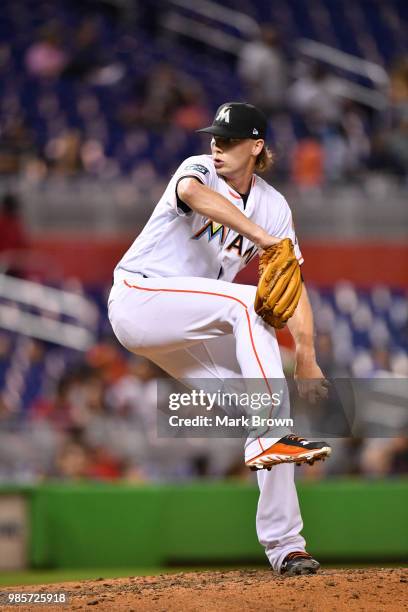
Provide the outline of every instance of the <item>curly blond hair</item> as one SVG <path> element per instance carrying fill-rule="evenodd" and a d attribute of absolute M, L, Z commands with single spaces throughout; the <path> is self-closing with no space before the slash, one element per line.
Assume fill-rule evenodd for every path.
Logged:
<path fill-rule="evenodd" d="M 265 144 L 260 152 L 257 157 L 255 165 L 255 170 L 260 173 L 266 172 L 272 167 L 274 160 L 274 155 L 269 147 Z"/>

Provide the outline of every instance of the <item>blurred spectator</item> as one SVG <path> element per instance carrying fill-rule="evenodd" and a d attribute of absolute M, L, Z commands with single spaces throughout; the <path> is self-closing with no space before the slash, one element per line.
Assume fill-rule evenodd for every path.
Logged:
<path fill-rule="evenodd" d="M 56 458 L 55 465 L 56 470 L 53 476 L 62 479 L 76 480 L 85 478 L 88 472 L 90 461 L 89 453 L 87 448 L 83 444 L 73 440 L 68 440 L 61 448 L 58 453 Z"/>
<path fill-rule="evenodd" d="M 404 56 L 395 62 L 390 74 L 390 98 L 392 113 L 394 117 L 397 116 L 397 123 L 399 118 L 403 118 L 407 119 L 408 111 L 408 56 Z"/>
<path fill-rule="evenodd" d="M 351 177 L 353 172 L 359 171 L 367 166 L 367 162 L 369 157 L 371 146 L 368 134 L 368 124 L 367 117 L 364 110 L 360 107 L 352 102 L 344 102 L 341 123 L 342 132 L 347 142 L 347 167 Z"/>
<path fill-rule="evenodd" d="M 326 182 L 340 182 L 346 179 L 355 179 L 358 173 L 366 163 L 370 149 L 369 141 L 364 131 L 364 125 L 358 112 L 349 104 L 349 110 L 341 115 L 340 123 L 326 122 L 312 114 L 305 118 L 303 128 L 307 135 L 299 139 L 294 147 L 293 160 L 293 177 L 296 183 L 301 186 L 316 186 Z"/>
<path fill-rule="evenodd" d="M 54 477 L 61 478 L 65 480 L 79 480 L 83 479 L 105 481 L 115 480 L 121 477 L 123 468 L 121 462 L 114 457 L 106 448 L 100 447 L 93 449 L 83 440 L 81 435 L 77 435 L 69 437 L 59 451 L 57 455 L 55 464 L 56 470 Z"/>
<path fill-rule="evenodd" d="M 322 185 L 324 178 L 324 152 L 322 147 L 317 138 L 309 137 L 299 141 L 295 146 L 293 154 L 292 169 L 292 177 L 295 184 L 301 188 L 315 188 Z"/>
<path fill-rule="evenodd" d="M 348 438 L 339 437 L 335 437 L 330 441 L 333 448 L 333 455 L 334 461 L 327 462 L 324 467 L 325 472 L 320 474 L 320 477 L 324 477 L 327 474 L 331 476 L 336 476 L 343 475 L 351 477 L 360 476 L 364 473 L 361 461 L 365 441 L 360 436 L 356 435 Z M 303 468 L 305 476 L 314 477 L 308 474 L 306 469 Z M 322 471 L 323 465 L 319 466 Z"/>
<path fill-rule="evenodd" d="M 120 460 L 113 456 L 111 452 L 106 448 L 100 447 L 92 448 L 83 438 L 82 431 L 77 431 L 66 438 L 65 441 L 58 451 L 55 461 L 55 471 L 52 476 L 66 480 L 116 480 L 122 476 L 124 465 Z"/>
<path fill-rule="evenodd" d="M 124 67 L 119 63 L 114 61 L 106 47 L 101 44 L 102 37 L 98 20 L 92 17 L 87 17 L 82 22 L 78 30 L 74 39 L 74 49 L 64 71 L 63 76 L 78 79 L 87 80 L 96 85 L 112 85 L 118 82 L 124 76 Z"/>
<path fill-rule="evenodd" d="M 392 445 L 390 465 L 390 473 L 394 475 L 402 475 L 408 473 L 408 436 L 400 437 L 394 439 Z"/>
<path fill-rule="evenodd" d="M 83 78 L 89 74 L 92 70 L 101 66 L 103 53 L 100 44 L 100 35 L 97 20 L 90 18 L 83 20 L 76 33 L 74 39 L 74 48 L 70 60 L 67 64 L 64 72 L 64 76 L 79 78 Z"/>
<path fill-rule="evenodd" d="M 342 107 L 341 100 L 338 95 L 338 79 L 330 73 L 326 67 L 321 64 L 314 64 L 312 67 L 308 68 L 305 74 L 299 77 L 289 89 L 288 93 L 290 104 L 293 110 L 301 115 L 307 120 L 319 125 L 340 123 Z"/>
<path fill-rule="evenodd" d="M 113 343 L 108 340 L 97 344 L 90 349 L 86 355 L 86 360 L 89 365 L 99 371 L 105 383 L 109 385 L 113 385 L 128 373 L 129 367 L 123 355 Z"/>
<path fill-rule="evenodd" d="M 246 88 L 248 101 L 262 109 L 267 117 L 286 109 L 289 66 L 281 47 L 279 36 L 271 24 L 264 24 L 261 29 L 259 37 L 254 40 L 243 45 L 240 54 L 238 64 L 238 72 Z"/>
<path fill-rule="evenodd" d="M 19 172 L 24 161 L 29 159 L 33 154 L 35 149 L 31 134 L 26 126 L 18 108 L 13 111 L 7 109 L 5 115 L 0 123 L 0 174 L 7 175 L 15 174 Z"/>
<path fill-rule="evenodd" d="M 48 420 L 57 428 L 61 430 L 82 430 L 100 414 L 104 414 L 105 409 L 104 384 L 99 371 L 80 362 L 77 366 L 66 373 L 57 384 L 54 397 L 41 399 L 35 403 L 32 409 L 32 416 L 33 420 L 43 419 Z"/>
<path fill-rule="evenodd" d="M 54 395 L 53 397 L 41 397 L 32 405 L 30 418 L 34 421 L 39 421 L 44 420 L 51 424 L 57 431 L 65 432 L 75 428 L 75 422 L 73 416 L 73 410 L 71 392 L 76 379 L 70 374 L 62 376 L 57 383 Z"/>
<path fill-rule="evenodd" d="M 160 369 L 151 362 L 143 358 L 132 356 L 128 364 L 128 371 L 115 381 L 114 380 L 107 392 L 107 401 L 111 408 L 112 412 L 127 415 L 132 418 L 136 417 L 146 434 L 150 434 L 154 429 L 156 420 L 157 398 L 156 383 L 159 376 L 164 374 Z"/>
<path fill-rule="evenodd" d="M 402 178 L 407 178 L 408 174 L 408 119 L 403 119 L 398 126 L 390 130 L 384 130 L 374 136 L 370 161 L 370 167 L 376 170 L 380 169 L 385 170 Z"/>
<path fill-rule="evenodd" d="M 34 42 L 28 49 L 26 53 L 25 60 L 26 67 L 29 74 L 36 77 L 47 78 L 56 78 L 60 76 L 68 60 L 67 55 L 61 44 L 61 38 L 59 34 L 58 28 L 48 26 L 41 35 L 38 41 Z"/>
<path fill-rule="evenodd" d="M 379 347 L 372 350 L 373 370 L 373 374 L 376 376 L 381 376 L 388 377 L 391 373 L 391 356 L 388 348 L 384 347 Z"/>
<path fill-rule="evenodd" d="M 86 477 L 95 480 L 116 480 L 122 476 L 123 466 L 122 462 L 115 458 L 107 448 L 100 445 L 89 453 L 89 461 L 86 473 Z"/>
<path fill-rule="evenodd" d="M 6 393 L 0 393 L 0 433 L 5 430 L 12 429 L 18 426 L 20 420 L 20 416 L 9 401 Z"/>
<path fill-rule="evenodd" d="M 155 67 L 149 74 L 145 82 L 143 89 L 143 99 L 141 104 L 140 115 L 141 120 L 146 124 L 152 127 L 158 127 L 170 123 L 176 112 L 186 104 L 191 104 L 191 97 L 195 98 L 194 104 L 197 112 L 197 97 L 201 90 L 198 84 L 194 78 L 181 71 L 174 69 L 169 63 L 163 62 L 155 66 Z"/>
<path fill-rule="evenodd" d="M 21 204 L 19 198 L 15 195 L 10 193 L 3 196 L 1 203 L 0 218 L 0 251 L 12 251 L 27 248 L 29 243 L 26 230 L 23 219 L 21 215 Z"/>
<path fill-rule="evenodd" d="M 372 154 L 369 161 L 369 166 L 373 169 L 385 170 L 404 179 L 408 178 L 408 57 L 406 56 L 396 62 L 390 74 L 390 106 L 384 126 L 375 132 L 373 136 Z"/>
<path fill-rule="evenodd" d="M 324 151 L 324 172 L 326 180 L 330 182 L 340 181 L 347 177 L 350 161 L 348 144 L 343 129 L 339 126 L 328 126 L 322 136 L 322 144 Z"/>
<path fill-rule="evenodd" d="M 399 475 L 408 473 L 408 435 L 403 435 L 396 438 L 381 438 L 367 439 L 365 442 L 361 460 L 362 469 L 364 473 L 372 476 L 381 477 L 388 475 Z"/>
<path fill-rule="evenodd" d="M 191 88 L 186 90 L 183 94 L 183 98 L 180 107 L 175 112 L 172 118 L 172 121 L 176 126 L 188 131 L 194 131 L 207 124 L 210 118 L 208 107 L 205 102 L 202 91 Z"/>
<path fill-rule="evenodd" d="M 71 175 L 75 174 L 82 169 L 81 152 L 81 136 L 79 131 L 74 129 L 69 129 L 64 131 L 56 137 L 49 140 L 45 149 L 45 157 L 49 168 L 54 174 Z"/>
<path fill-rule="evenodd" d="M 125 477 L 127 479 L 135 481 L 141 481 L 142 477 L 140 472 L 136 466 L 131 466 L 115 457 L 107 448 L 101 446 L 93 448 L 84 440 L 81 434 L 76 434 L 68 437 L 58 451 L 55 460 L 55 466 L 51 476 L 59 479 L 68 480 L 85 480 L 110 481 Z"/>

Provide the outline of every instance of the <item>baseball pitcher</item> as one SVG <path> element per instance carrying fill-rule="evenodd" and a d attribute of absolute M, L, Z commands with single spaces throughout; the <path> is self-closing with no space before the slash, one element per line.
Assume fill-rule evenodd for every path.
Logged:
<path fill-rule="evenodd" d="M 287 325 L 296 345 L 296 377 L 300 394 L 311 398 L 326 397 L 326 381 L 316 361 L 313 340 L 313 315 L 299 266 L 304 262 L 295 233 L 290 209 L 284 197 L 258 175 L 271 164 L 271 154 L 265 143 L 267 123 L 263 114 L 252 105 L 232 102 L 221 105 L 212 125 L 199 131 L 211 134 L 211 155 L 194 156 L 183 161 L 169 183 L 145 227 L 115 268 L 114 283 L 108 302 L 110 322 L 117 338 L 129 351 L 147 357 L 178 380 L 204 378 L 221 380 L 239 377 L 246 380 L 257 379 L 270 390 L 270 379 L 284 379 L 279 349 L 274 329 Z M 327 443 L 307 440 L 290 433 L 275 436 L 269 431 L 262 434 L 250 434 L 245 445 L 245 464 L 256 471 L 260 492 L 256 521 L 258 537 L 274 570 L 287 575 L 315 573 L 320 564 L 305 551 L 305 542 L 300 533 L 303 527 L 294 481 L 294 464 L 324 459 L 332 452 Z M 261 256 L 259 288 L 232 283 L 238 272 L 252 260 L 258 252 Z"/>

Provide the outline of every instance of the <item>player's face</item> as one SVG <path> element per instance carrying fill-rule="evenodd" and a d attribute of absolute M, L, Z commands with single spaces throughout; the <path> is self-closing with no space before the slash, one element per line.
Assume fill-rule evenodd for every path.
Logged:
<path fill-rule="evenodd" d="M 264 142 L 263 140 L 245 139 L 234 139 L 222 138 L 214 135 L 211 141 L 211 148 L 212 156 L 217 173 L 227 177 L 231 177 L 246 171 L 255 161 L 257 155 L 261 152 Z"/>

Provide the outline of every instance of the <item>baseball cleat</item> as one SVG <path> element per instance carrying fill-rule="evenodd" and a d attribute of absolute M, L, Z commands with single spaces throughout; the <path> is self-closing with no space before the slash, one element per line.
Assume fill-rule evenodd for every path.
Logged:
<path fill-rule="evenodd" d="M 285 576 L 308 575 L 317 573 L 320 567 L 319 562 L 313 558 L 310 554 L 304 551 L 296 551 L 288 554 L 282 563 L 280 570 L 280 574 Z"/>
<path fill-rule="evenodd" d="M 285 463 L 295 463 L 299 465 L 303 463 L 308 463 L 311 465 L 318 460 L 323 460 L 331 454 L 331 448 L 325 441 L 315 442 L 290 434 L 282 438 L 270 447 L 255 457 L 246 461 L 246 465 L 252 470 L 269 469 L 274 465 Z"/>

